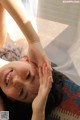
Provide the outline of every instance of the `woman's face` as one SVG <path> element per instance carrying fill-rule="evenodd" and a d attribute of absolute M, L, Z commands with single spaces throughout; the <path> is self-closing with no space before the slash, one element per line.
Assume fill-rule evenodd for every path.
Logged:
<path fill-rule="evenodd" d="M 13 62 L 12 62 L 2 67 L 0 71 L 0 84 L 1 88 L 6 95 L 14 100 L 17 100 L 23 102 L 32 102 L 33 100 L 36 96 L 38 92 L 39 86 L 39 78 L 38 71 L 37 67 L 31 65 L 30 63 L 22 61 L 15 61 Z"/>

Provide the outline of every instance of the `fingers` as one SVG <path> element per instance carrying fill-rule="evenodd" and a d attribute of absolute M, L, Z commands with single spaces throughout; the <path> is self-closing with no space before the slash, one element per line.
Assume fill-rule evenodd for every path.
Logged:
<path fill-rule="evenodd" d="M 43 82 L 43 78 L 42 67 L 39 67 L 39 74 L 40 86 Z"/>
<path fill-rule="evenodd" d="M 53 80 L 52 76 L 52 72 L 47 66 L 46 69 L 47 72 L 46 75 L 45 83 L 48 90 L 48 93 L 52 87 Z"/>
<path fill-rule="evenodd" d="M 48 69 L 45 63 L 43 66 L 43 76 L 44 82 L 46 82 L 48 77 Z"/>
<path fill-rule="evenodd" d="M 48 89 L 49 93 L 50 91 L 51 90 L 53 81 L 52 76 L 49 76 L 48 78 L 47 85 L 46 85 Z"/>
<path fill-rule="evenodd" d="M 52 71 L 48 68 L 46 64 L 44 64 L 43 67 L 39 67 L 39 74 L 40 82 L 40 86 L 42 84 L 46 86 L 47 87 L 51 86 L 52 82 L 53 82 L 52 75 Z"/>
<path fill-rule="evenodd" d="M 51 61 L 49 59 L 46 59 L 46 64 L 50 71 L 51 70 L 52 72 Z"/>
<path fill-rule="evenodd" d="M 38 93 L 39 100 L 40 98 L 42 102 L 40 102 L 45 104 L 47 100 L 49 93 L 52 87 L 52 83 L 53 81 L 52 77 L 52 73 L 50 69 L 48 68 L 46 64 L 44 64 L 43 67 L 39 67 L 39 75 L 40 85 Z"/>

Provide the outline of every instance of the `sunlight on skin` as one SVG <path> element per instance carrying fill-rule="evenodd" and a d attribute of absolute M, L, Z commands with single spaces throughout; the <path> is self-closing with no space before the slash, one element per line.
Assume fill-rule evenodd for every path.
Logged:
<path fill-rule="evenodd" d="M 10 16 L 8 12 L 6 12 L 6 16 L 7 26 L 8 32 L 12 40 L 15 41 L 22 39 L 26 39 L 25 38 L 23 34 L 18 26 L 11 16 Z M 25 6 L 24 8 L 24 3 L 23 5 L 21 1 L 20 3 L 20 0 L 19 1 L 20 6 L 24 12 L 27 19 L 30 20 L 36 32 L 38 32 L 37 27 L 36 20 L 34 19 L 37 19 L 33 16 L 38 13 L 36 12 L 37 8 L 37 7 L 34 9 L 31 7 L 34 7 L 30 1 L 27 3 L 26 1 Z M 35 2 L 36 6 L 37 6 L 38 3 L 38 0 L 36 0 L 32 2 Z"/>
<path fill-rule="evenodd" d="M 30 2 L 30 0 L 27 2 L 23 4 L 25 4 L 25 8 L 24 6 L 21 2 L 20 5 L 22 5 L 22 7 L 24 10 L 25 14 L 27 17 L 31 22 L 33 26 L 36 31 L 37 32 L 38 32 L 41 42 L 43 47 L 45 47 L 49 44 L 58 36 L 70 25 L 59 23 L 60 22 L 56 22 L 44 19 L 38 18 L 36 17 L 35 19 L 34 16 L 36 16 L 37 12 L 36 12 L 37 10 L 38 0 L 34 0 L 34 1 Z M 7 14 L 8 17 L 7 18 L 8 31 L 10 35 L 11 39 L 17 43 L 17 42 L 22 44 L 23 39 L 25 39 L 25 38 L 21 31 L 20 30 L 17 25 L 14 21 L 10 16 L 10 15 Z M 35 9 L 34 6 L 32 4 L 34 2 L 35 2 Z M 23 44 L 25 44 L 25 40 L 24 40 Z M 37 23 L 36 21 L 37 19 Z"/>
<path fill-rule="evenodd" d="M 57 37 L 66 29 L 69 25 L 56 22 L 48 20 L 37 18 L 38 33 L 43 47 L 44 48 L 49 44 Z M 16 43 L 21 44 L 23 43 L 24 44 L 26 43 L 27 44 L 26 40 L 24 40 L 24 43 L 23 40 L 24 39 L 26 38 L 23 37 L 19 39 L 17 39 Z M 19 37 L 19 32 L 18 35 Z"/>

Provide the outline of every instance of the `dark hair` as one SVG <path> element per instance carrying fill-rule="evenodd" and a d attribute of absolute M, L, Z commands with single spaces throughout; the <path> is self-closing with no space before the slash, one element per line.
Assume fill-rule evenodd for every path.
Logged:
<path fill-rule="evenodd" d="M 52 88 L 49 94 L 47 102 L 46 107 L 45 113 L 46 117 L 50 114 L 52 110 L 53 110 L 61 103 L 63 96 L 63 85 L 64 79 L 67 77 L 65 76 L 61 73 L 53 69 L 52 73 L 53 81 L 54 81 L 52 87 Z M 54 64 L 51 65 L 54 66 Z"/>
<path fill-rule="evenodd" d="M 32 112 L 31 104 L 28 104 L 17 101 L 13 101 L 8 98 L 3 92 L 0 87 L 0 95 L 4 103 L 5 109 L 5 110 L 9 111 L 9 120 L 31 120 Z"/>
<path fill-rule="evenodd" d="M 32 108 L 31 106 L 33 105 L 24 103 L 17 101 L 19 102 L 15 101 L 12 101 L 8 98 L 6 96 L 0 88 L 0 95 L 2 98 L 5 106 L 5 110 L 8 110 L 9 112 L 9 114 L 10 120 L 31 120 L 32 112 Z M 53 70 L 52 74 L 54 82 L 53 83 L 52 88 L 48 97 L 48 98 L 45 111 L 45 114 L 46 118 L 48 114 L 49 115 L 52 110 L 61 103 L 62 99 L 62 95 L 63 81 L 63 75 L 60 73 L 54 70 Z"/>

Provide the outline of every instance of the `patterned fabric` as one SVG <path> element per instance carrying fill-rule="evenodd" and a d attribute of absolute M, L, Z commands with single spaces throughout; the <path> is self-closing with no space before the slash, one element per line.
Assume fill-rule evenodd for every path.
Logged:
<path fill-rule="evenodd" d="M 10 61 L 19 60 L 21 56 L 23 51 L 23 47 L 20 46 L 13 43 L 14 42 L 10 40 L 10 41 L 5 44 L 5 47 L 0 49 L 0 58 L 2 58 L 2 59 Z"/>
<path fill-rule="evenodd" d="M 52 114 L 49 116 L 48 120 L 50 119 L 50 120 L 54 119 L 52 120 L 80 120 L 80 86 L 77 85 L 73 82 L 69 80 L 65 80 L 64 82 L 64 86 L 63 91 L 64 89 L 63 99 L 62 103 L 53 111 L 52 110 Z"/>

